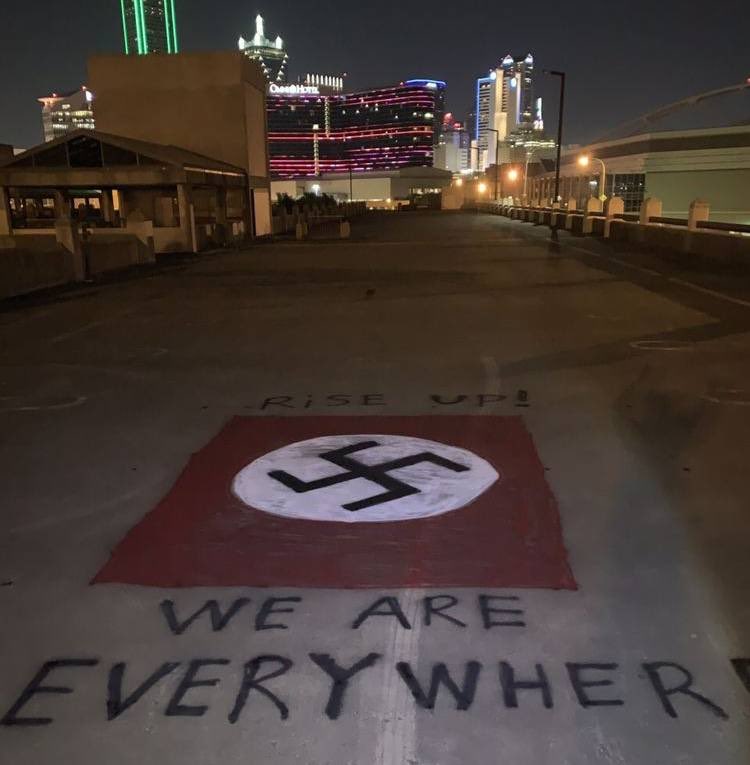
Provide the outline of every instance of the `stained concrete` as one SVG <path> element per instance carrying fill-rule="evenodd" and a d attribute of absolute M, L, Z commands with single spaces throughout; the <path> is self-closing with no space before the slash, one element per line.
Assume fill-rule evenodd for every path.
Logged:
<path fill-rule="evenodd" d="M 710 272 L 568 237 L 550 244 L 546 230 L 492 216 L 427 213 L 376 216 L 357 224 L 347 242 L 269 243 L 245 252 L 204 257 L 154 275 L 13 306 L 0 315 L 0 715 L 5 715 L 45 661 L 68 658 L 97 660 L 96 666 L 56 670 L 45 684 L 75 687 L 72 695 L 36 695 L 18 716 L 54 718 L 48 725 L 0 725 L 0 762 L 16 765 L 252 762 L 317 765 L 434 765 L 745 764 L 750 757 L 750 695 L 729 660 L 750 656 L 747 457 L 750 440 L 750 283 L 745 274 Z M 466 629 L 439 618 L 427 627 L 420 617 L 421 599 L 432 592 L 173 590 L 87 585 L 128 530 L 170 489 L 189 459 L 234 415 L 326 414 L 325 395 L 351 393 L 357 403 L 339 413 L 521 415 L 532 434 L 557 500 L 578 592 L 490 591 L 490 595 L 517 595 L 527 627 L 484 629 L 474 590 L 451 591 Z M 199 677 L 220 679 L 218 686 L 191 689 L 182 703 L 208 707 L 202 716 L 165 716 L 185 667 L 173 672 L 115 720 L 107 721 L 107 677 L 113 665 L 126 661 L 124 689 L 129 694 L 163 663 L 225 658 L 230 664 L 203 668 Z M 408 661 L 424 685 L 434 663 L 445 662 L 460 683 L 469 660 L 483 664 L 473 705 L 461 712 L 444 687 L 433 711 L 419 707 L 394 665 Z M 229 724 L 246 661 L 269 653 L 290 658 L 295 667 L 267 685 L 290 707 L 287 721 L 267 698 L 253 692 L 237 723 Z M 726 711 L 728 720 L 685 693 L 670 697 L 677 719 L 667 714 L 643 663 L 671 661 L 689 669 L 701 694 Z M 242 596 L 254 601 L 219 633 L 200 620 L 181 636 L 172 635 L 158 605 L 169 598 L 184 618 L 212 598 L 225 605 Z M 331 681 L 308 654 L 330 654 L 347 667 L 374 651 L 383 657 L 353 680 L 336 721 L 325 715 Z M 529 681 L 540 663 L 548 676 L 554 707 L 545 710 L 539 690 L 519 691 L 517 708 L 508 708 L 498 680 L 501 660 Z M 565 662 L 618 665 L 584 675 L 615 684 L 584 689 L 592 699 L 623 700 L 623 705 L 582 707 L 571 683 Z M 270 596 L 300 596 L 293 613 L 276 617 L 290 629 L 255 632 L 254 620 L 261 603 Z M 355 616 L 381 595 L 397 595 L 413 629 L 405 630 L 395 618 L 375 617 L 353 631 Z M 261 409 L 267 396 L 294 396 L 298 410 Z M 433 395 L 471 397 L 448 410 L 433 402 Z M 476 396 L 500 393 L 508 399 L 479 409 Z M 382 394 L 385 406 L 361 406 L 365 394 Z M 662 669 L 665 684 L 684 680 L 677 670 Z"/>

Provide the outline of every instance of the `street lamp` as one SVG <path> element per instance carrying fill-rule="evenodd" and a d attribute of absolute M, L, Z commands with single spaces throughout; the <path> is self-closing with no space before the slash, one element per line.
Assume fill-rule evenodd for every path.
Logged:
<path fill-rule="evenodd" d="M 602 202 L 606 200 L 605 188 L 606 176 L 606 169 L 604 161 L 599 158 L 587 155 L 583 155 L 578 158 L 578 164 L 583 168 L 588 168 L 592 160 L 599 162 L 601 166 L 600 189 L 600 198 Z"/>
<path fill-rule="evenodd" d="M 496 135 L 496 142 L 495 165 L 495 179 L 494 200 L 497 201 L 498 191 L 498 181 L 499 159 L 499 145 L 500 141 L 499 136 L 499 131 L 496 129 L 488 128 L 486 132 L 494 132 Z"/>
<path fill-rule="evenodd" d="M 564 110 L 566 79 L 566 73 L 558 70 L 542 70 L 547 74 L 561 78 L 560 79 L 559 114 L 558 123 L 557 153 L 556 164 L 555 189 L 555 202 L 559 202 L 560 173 L 561 167 L 561 150 L 563 138 Z"/>
<path fill-rule="evenodd" d="M 477 162 L 476 167 L 478 172 L 480 163 L 481 155 L 481 149 L 478 145 L 474 146 L 473 145 L 469 147 L 470 152 L 469 159 L 469 163 L 471 166 L 471 152 L 476 150 L 477 154 Z"/>
<path fill-rule="evenodd" d="M 527 148 L 526 155 L 524 177 L 523 197 L 525 201 L 527 197 L 528 175 L 528 170 L 531 157 L 533 152 Z"/>
<path fill-rule="evenodd" d="M 512 168 L 507 171 L 506 178 L 510 183 L 515 185 L 519 178 L 519 172 L 516 168 Z"/>
<path fill-rule="evenodd" d="M 480 194 L 484 194 L 487 190 L 487 184 L 481 181 L 478 185 L 478 190 Z"/>

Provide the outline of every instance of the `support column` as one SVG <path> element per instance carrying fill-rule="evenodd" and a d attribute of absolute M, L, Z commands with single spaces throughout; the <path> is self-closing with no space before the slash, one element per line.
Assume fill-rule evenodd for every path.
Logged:
<path fill-rule="evenodd" d="M 704 200 L 697 199 L 692 201 L 689 208 L 688 229 L 691 230 L 697 230 L 699 221 L 700 222 L 708 221 L 710 208 L 709 203 Z"/>
<path fill-rule="evenodd" d="M 54 210 L 56 219 L 65 219 L 70 220 L 70 204 L 69 199 L 66 193 L 56 189 L 53 193 L 54 195 Z"/>
<path fill-rule="evenodd" d="M 115 219 L 113 198 L 111 189 L 102 189 L 101 202 L 100 200 L 103 221 L 107 224 L 114 225 Z"/>
<path fill-rule="evenodd" d="M 594 218 L 591 213 L 602 213 L 602 201 L 595 197 L 590 197 L 586 206 L 586 215 L 583 221 L 583 235 L 593 233 L 593 226 Z"/>
<path fill-rule="evenodd" d="M 222 245 L 226 245 L 230 239 L 227 222 L 227 189 L 219 186 L 216 190 L 216 225 L 218 238 Z"/>
<path fill-rule="evenodd" d="M 85 256 L 77 223 L 71 219 L 69 201 L 66 193 L 56 190 L 54 194 L 56 219 L 55 224 L 55 233 L 58 244 L 72 254 L 74 277 L 75 281 L 84 281 L 87 277 L 87 272 Z"/>
<path fill-rule="evenodd" d="M 604 238 L 609 238 L 610 236 L 612 222 L 616 217 L 624 214 L 624 199 L 614 195 L 612 198 L 608 199 L 605 205 L 605 213 L 606 215 L 604 231 Z"/>
<path fill-rule="evenodd" d="M 651 218 L 660 217 L 662 216 L 662 202 L 660 199 L 648 197 L 642 204 L 640 211 L 640 225 L 646 225 L 650 222 Z"/>
<path fill-rule="evenodd" d="M 129 213 L 127 195 L 127 190 L 122 188 L 118 190 L 119 214 L 120 225 L 124 228 Z"/>
<path fill-rule="evenodd" d="M 12 235 L 12 219 L 10 205 L 10 197 L 8 188 L 0 186 L 0 236 L 8 236 Z"/>
<path fill-rule="evenodd" d="M 184 244 L 188 250 L 194 253 L 198 251 L 195 224 L 194 206 L 192 200 L 192 187 L 188 184 L 178 184 L 177 188 L 180 225 Z"/>

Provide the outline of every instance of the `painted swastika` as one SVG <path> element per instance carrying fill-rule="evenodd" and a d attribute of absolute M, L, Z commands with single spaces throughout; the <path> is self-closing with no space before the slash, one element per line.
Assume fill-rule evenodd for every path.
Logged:
<path fill-rule="evenodd" d="M 421 494 L 421 490 L 390 475 L 389 472 L 426 462 L 457 472 L 467 472 L 469 467 L 439 456 L 431 452 L 423 452 L 373 465 L 368 465 L 353 459 L 349 455 L 379 446 L 381 442 L 373 441 L 365 441 L 321 454 L 320 458 L 342 468 L 345 472 L 311 481 L 304 481 L 284 471 L 271 471 L 269 475 L 297 493 L 305 493 L 361 478 L 379 485 L 387 491 L 369 498 L 344 504 L 343 508 L 351 512 L 355 512 L 416 494 Z"/>
<path fill-rule="evenodd" d="M 240 471 L 233 483 L 233 493 L 248 506 L 282 517 L 307 519 L 321 522 L 374 523 L 400 522 L 441 515 L 465 507 L 501 478 L 498 470 L 477 454 L 445 443 L 404 435 L 361 433 L 324 436 L 289 444 L 264 455 Z"/>

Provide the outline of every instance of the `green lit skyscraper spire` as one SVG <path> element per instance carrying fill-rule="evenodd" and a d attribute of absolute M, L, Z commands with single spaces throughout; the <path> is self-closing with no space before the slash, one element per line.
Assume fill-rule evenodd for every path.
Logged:
<path fill-rule="evenodd" d="M 125 50 L 126 54 L 176 53 L 179 51 L 175 10 L 175 0 L 120 0 Z"/>

